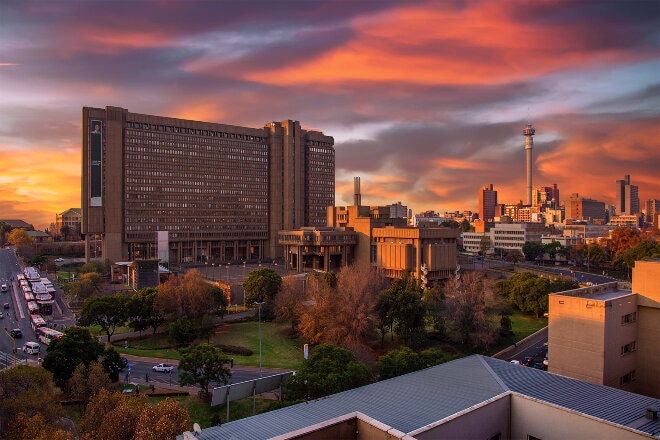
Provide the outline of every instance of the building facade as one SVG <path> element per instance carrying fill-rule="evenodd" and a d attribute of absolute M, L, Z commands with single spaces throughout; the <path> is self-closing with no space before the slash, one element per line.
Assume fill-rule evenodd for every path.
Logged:
<path fill-rule="evenodd" d="M 82 232 L 87 240 L 96 235 L 100 237 L 100 257 L 115 261 L 157 258 L 175 264 L 282 258 L 284 252 L 276 240 L 279 230 L 325 225 L 327 207 L 334 205 L 334 181 L 335 155 L 333 138 L 320 132 L 303 130 L 298 121 L 269 122 L 262 128 L 251 128 L 133 113 L 118 107 L 94 108 L 84 107 L 82 113 L 83 172 L 82 177 Z"/>
<path fill-rule="evenodd" d="M 605 203 L 588 198 L 580 197 L 578 193 L 573 193 L 569 199 L 565 201 L 565 218 L 568 219 L 592 221 L 598 220 L 603 222 L 605 219 Z"/>
<path fill-rule="evenodd" d="M 541 239 L 543 235 L 548 235 L 550 230 L 541 223 L 531 222 L 520 222 L 518 223 L 495 223 L 488 231 L 482 232 L 464 232 L 462 235 L 463 247 L 466 252 L 477 253 L 481 251 L 483 236 L 488 237 L 490 243 L 486 254 L 493 254 L 497 250 L 506 251 L 515 250 L 521 253 L 525 242 L 532 242 L 541 243 Z"/>
<path fill-rule="evenodd" d="M 636 261 L 633 271 L 632 291 L 620 289 L 616 282 L 551 294 L 549 300 L 548 347 L 549 371 L 566 376 L 658 398 L 660 394 L 660 308 L 660 260 Z"/>
<path fill-rule="evenodd" d="M 61 213 L 57 213 L 56 216 L 55 226 L 56 230 L 51 232 L 55 234 L 62 234 L 62 238 L 66 241 L 70 240 L 75 241 L 80 240 L 81 236 L 80 235 L 81 230 L 82 214 L 80 208 L 71 208 Z"/>
<path fill-rule="evenodd" d="M 640 212 L 640 203 L 638 195 L 638 186 L 630 184 L 630 175 L 625 175 L 623 180 L 616 180 L 616 213 L 619 215 L 633 215 Z"/>
<path fill-rule="evenodd" d="M 497 192 L 493 188 L 493 184 L 489 184 L 481 189 L 478 194 L 479 202 L 479 218 L 485 222 L 492 222 L 496 216 L 500 216 L 502 214 L 495 211 L 498 205 L 497 198 Z"/>

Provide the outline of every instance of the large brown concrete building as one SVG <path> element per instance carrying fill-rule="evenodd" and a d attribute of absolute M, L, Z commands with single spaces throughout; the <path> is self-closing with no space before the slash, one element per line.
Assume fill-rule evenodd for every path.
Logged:
<path fill-rule="evenodd" d="M 101 236 L 101 257 L 113 261 L 159 258 L 172 264 L 282 258 L 282 248 L 277 241 L 278 230 L 326 225 L 327 207 L 334 205 L 335 154 L 333 138 L 316 131 L 303 130 L 298 121 L 270 122 L 260 129 L 134 113 L 119 107 L 93 108 L 85 107 L 82 112 L 82 232 L 88 241 L 93 236 Z"/>
<path fill-rule="evenodd" d="M 622 389 L 658 398 L 660 394 L 660 308 L 660 260 L 635 261 L 633 272 L 632 290 L 620 290 L 617 282 L 583 288 L 550 295 L 549 304 L 548 343 L 549 371 L 578 379 Z"/>

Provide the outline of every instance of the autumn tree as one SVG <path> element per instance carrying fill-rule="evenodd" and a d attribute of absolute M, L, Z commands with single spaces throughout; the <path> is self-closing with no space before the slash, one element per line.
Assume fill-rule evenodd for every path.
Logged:
<path fill-rule="evenodd" d="M 75 438 L 73 433 L 63 429 L 59 421 L 52 422 L 48 422 L 42 414 L 38 413 L 32 416 L 28 416 L 23 413 L 19 413 L 14 420 L 10 422 L 5 438 L 7 440 L 23 440 L 27 439 L 34 440 L 72 440 Z"/>
<path fill-rule="evenodd" d="M 282 286 L 282 278 L 278 273 L 271 269 L 263 267 L 252 271 L 245 280 L 242 285 L 245 292 L 245 302 L 247 306 L 251 306 L 256 302 L 268 302 L 273 300 L 280 291 Z"/>
<path fill-rule="evenodd" d="M 642 240 L 642 237 L 639 229 L 630 227 L 618 227 L 611 231 L 608 243 L 608 247 L 610 251 L 611 260 L 614 261 L 622 254 L 629 249 L 633 248 L 639 244 Z"/>
<path fill-rule="evenodd" d="M 25 365 L 20 365 L 15 368 L 0 370 L 0 412 L 3 424 L 15 422 L 21 413 L 28 417 L 32 417 L 38 414 L 42 415 L 47 423 L 54 423 L 61 414 L 61 409 L 56 400 L 60 390 L 54 385 L 52 373 L 42 368 Z"/>
<path fill-rule="evenodd" d="M 86 407 L 81 421 L 78 426 L 82 440 L 121 440 L 130 439 L 151 440 L 175 438 L 183 432 L 191 428 L 190 420 L 187 411 L 174 401 L 168 398 L 152 407 L 146 396 L 133 396 L 128 399 L 120 393 L 113 393 L 103 389 L 90 399 Z"/>
<path fill-rule="evenodd" d="M 627 270 L 629 274 L 635 264 L 635 261 L 654 258 L 660 258 L 660 243 L 645 240 L 641 242 L 634 247 L 626 250 L 620 254 L 613 263 L 615 267 L 621 270 Z"/>
<path fill-rule="evenodd" d="M 222 351 L 209 343 L 193 345 L 180 350 L 181 358 L 178 365 L 179 379 L 180 385 L 199 385 L 204 396 L 208 394 L 210 384 L 218 384 L 226 385 L 231 377 L 231 370 L 227 367 L 232 360 Z"/>
<path fill-rule="evenodd" d="M 172 438 L 179 435 L 185 431 L 190 430 L 191 424 L 189 413 L 182 406 L 172 399 L 168 398 L 153 406 L 145 405 L 142 409 L 136 427 L 134 439 L 145 440 L 158 440 Z"/>
<path fill-rule="evenodd" d="M 366 342 L 375 336 L 376 305 L 379 293 L 385 285 L 384 277 L 367 264 L 356 263 L 351 265 L 343 267 L 337 276 L 336 288 L 332 287 L 332 277 L 320 277 L 316 283 L 309 283 L 308 292 L 310 301 L 305 304 L 305 309 L 301 316 L 299 328 L 304 337 L 314 343 L 320 342 L 339 346 L 360 353 L 366 350 Z"/>
<path fill-rule="evenodd" d="M 353 353 L 345 349 L 326 344 L 322 344 L 313 349 L 308 359 L 304 361 L 302 366 L 294 375 L 289 377 L 287 384 L 288 398 L 293 400 L 302 399 L 315 399 L 368 384 L 372 382 L 373 378 L 371 372 L 367 366 L 357 361 Z"/>
<path fill-rule="evenodd" d="M 214 302 L 213 286 L 205 280 L 197 270 L 190 270 L 182 277 L 178 277 L 173 275 L 164 283 L 159 286 L 157 295 L 155 301 L 156 312 L 164 316 L 167 322 L 171 322 L 181 317 L 185 317 L 193 321 L 200 320 L 204 315 L 209 313 L 213 310 Z"/>
<path fill-rule="evenodd" d="M 480 272 L 472 272 L 463 275 L 461 280 L 451 279 L 445 286 L 448 310 L 448 320 L 449 328 L 457 341 L 476 348 L 487 348 L 495 341 L 495 333 L 490 324 L 487 313 L 486 302 L 486 287 L 484 283 L 484 275 Z"/>
<path fill-rule="evenodd" d="M 17 248 L 34 246 L 36 240 L 28 234 L 25 230 L 21 229 L 12 229 L 7 235 L 7 242 L 17 247 Z"/>
<path fill-rule="evenodd" d="M 288 321 L 291 325 L 291 334 L 295 334 L 303 309 L 303 302 L 305 299 L 305 284 L 308 280 L 302 280 L 296 277 L 284 277 L 282 285 L 282 290 L 275 298 L 274 303 L 276 318 L 281 321 Z"/>
<path fill-rule="evenodd" d="M 110 389 L 111 383 L 108 373 L 100 362 L 94 361 L 87 366 L 82 363 L 77 366 L 67 384 L 67 388 L 70 395 L 76 399 L 86 401 L 92 396 L 100 391 L 101 388 Z"/>
<path fill-rule="evenodd" d="M 87 328 L 73 326 L 64 330 L 64 334 L 62 338 L 53 340 L 48 347 L 47 353 L 43 360 L 43 367 L 52 373 L 55 383 L 63 390 L 67 382 L 79 364 L 83 364 L 87 366 L 92 362 L 98 360 L 103 351 L 103 345 L 98 342 L 91 334 Z"/>

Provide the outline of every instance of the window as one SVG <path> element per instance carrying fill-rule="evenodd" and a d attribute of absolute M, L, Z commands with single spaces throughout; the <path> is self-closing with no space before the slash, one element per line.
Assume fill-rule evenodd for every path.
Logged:
<path fill-rule="evenodd" d="M 621 319 L 621 325 L 625 325 L 631 323 L 636 322 L 636 312 L 633 312 L 622 316 Z"/>
<path fill-rule="evenodd" d="M 624 385 L 629 383 L 635 380 L 635 370 L 632 371 L 626 374 L 620 378 L 620 385 Z"/>
<path fill-rule="evenodd" d="M 635 351 L 636 349 L 636 342 L 634 341 L 621 347 L 621 355 L 624 355 Z"/>

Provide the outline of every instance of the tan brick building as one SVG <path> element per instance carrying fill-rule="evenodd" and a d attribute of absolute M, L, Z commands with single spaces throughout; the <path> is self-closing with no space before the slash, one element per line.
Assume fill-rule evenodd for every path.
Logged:
<path fill-rule="evenodd" d="M 617 282 L 587 287 L 550 295 L 549 302 L 548 345 L 549 371 L 578 379 L 622 389 L 658 398 L 660 394 L 660 308 L 660 260 L 636 261 L 633 273 L 632 291 L 619 289 Z"/>
<path fill-rule="evenodd" d="M 277 242 L 278 231 L 306 226 L 325 226 L 327 206 L 334 205 L 335 150 L 333 138 L 316 131 L 303 130 L 298 121 L 269 122 L 262 128 L 251 128 L 133 113 L 119 107 L 93 108 L 82 109 L 82 230 L 87 242 L 95 234 L 101 237 L 101 257 L 114 261 L 159 258 L 174 264 L 283 258 L 282 248 Z"/>

